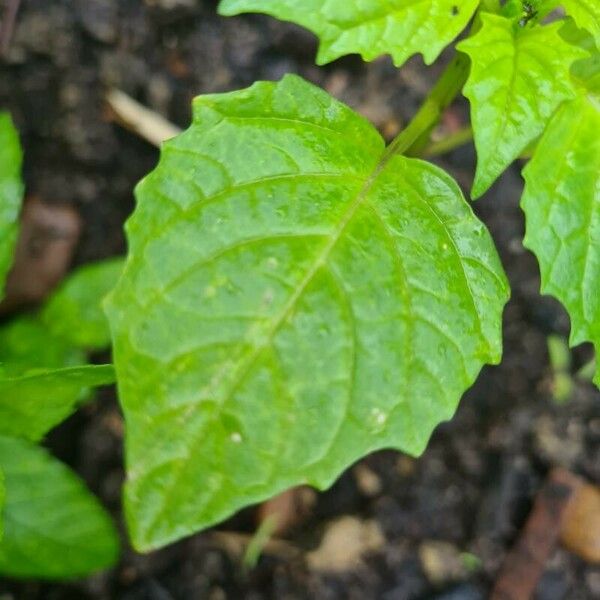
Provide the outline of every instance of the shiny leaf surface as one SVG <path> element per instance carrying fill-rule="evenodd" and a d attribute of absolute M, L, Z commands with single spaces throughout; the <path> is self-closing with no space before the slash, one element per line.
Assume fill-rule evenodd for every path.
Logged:
<path fill-rule="evenodd" d="M 4 472 L 6 493 L 4 512 L 4 536 L 0 544 L 0 575 L 28 578 L 70 578 L 87 575 L 92 572 L 112 565 L 118 556 L 118 538 L 110 519 L 98 502 L 70 469 L 49 455 L 47 451 L 26 441 L 0 435 L 0 469 Z"/>
<path fill-rule="evenodd" d="M 242 506 L 263 500 L 292 485 L 307 483 L 322 489 L 330 485 L 347 465 L 374 449 L 392 446 L 415 455 L 423 452 L 434 426 L 452 415 L 464 390 L 471 385 L 484 362 L 498 362 L 501 352 L 501 312 L 508 293 L 506 280 L 488 232 L 464 200 L 456 183 L 439 168 L 418 160 L 387 154 L 378 132 L 354 112 L 298 77 L 288 76 L 278 83 L 260 83 L 240 92 L 196 98 L 192 128 L 164 145 L 159 166 L 137 187 L 137 209 L 128 223 L 129 256 L 123 276 L 107 302 L 121 400 L 127 421 L 126 453 L 128 476 L 125 493 L 126 512 L 133 543 L 141 551 L 160 546 L 227 517 Z"/>
<path fill-rule="evenodd" d="M 0 112 L 0 300 L 3 295 L 5 278 L 12 263 L 13 255 L 18 229 L 17 221 L 21 205 L 23 190 L 21 179 L 21 173 L 22 153 L 17 133 L 8 114 Z"/>
<path fill-rule="evenodd" d="M 516 21 L 500 16 L 483 13 L 482 27 L 476 35 L 460 43 L 457 48 L 469 55 L 472 63 L 470 77 L 463 91 L 471 103 L 471 115 L 478 161 L 472 195 L 476 198 L 482 195 L 502 172 L 517 158 L 530 143 L 540 136 L 553 113 L 561 103 L 575 95 L 568 71 L 574 61 L 587 55 L 585 51 L 569 44 L 558 34 L 563 24 L 559 22 L 544 26 L 520 27 Z"/>
<path fill-rule="evenodd" d="M 258 12 L 265 13 L 280 19 L 294 22 L 310 30 L 318 36 L 321 42 L 317 59 L 318 64 L 324 64 L 342 56 L 355 53 L 370 61 L 384 54 L 390 54 L 398 67 L 414 54 L 421 53 L 426 63 L 431 64 L 448 44 L 464 29 L 477 8 L 478 0 L 464 0 L 460 3 L 453 0 L 383 0 L 367 2 L 359 0 L 229 0 L 222 0 L 219 6 L 220 13 L 229 16 L 247 12 Z"/>
<path fill-rule="evenodd" d="M 571 344 L 575 345 L 585 341 L 593 342 L 597 352 L 600 347 L 600 104 L 597 98 L 583 94 L 577 99 L 563 106 L 555 116 L 541 140 L 532 159 L 523 172 L 526 182 L 522 205 L 527 221 L 525 245 L 535 253 L 540 264 L 543 292 L 555 296 L 565 305 L 571 318 Z M 600 383 L 598 373 L 595 382 Z"/>

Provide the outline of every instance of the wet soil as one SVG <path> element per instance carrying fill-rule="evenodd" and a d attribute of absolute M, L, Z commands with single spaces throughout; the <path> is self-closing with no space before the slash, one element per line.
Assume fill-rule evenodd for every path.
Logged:
<path fill-rule="evenodd" d="M 1 599 L 65 599 L 70 598 L 146 600 L 191 599 L 418 599 L 473 600 L 486 598 L 503 558 L 518 533 L 544 477 L 553 465 L 565 466 L 600 484 L 600 394 L 588 383 L 578 382 L 568 403 L 558 404 L 552 399 L 546 336 L 568 336 L 569 320 L 556 301 L 539 296 L 539 273 L 534 259 L 521 245 L 524 223 L 518 204 L 522 184 L 516 164 L 474 208 L 493 233 L 514 292 L 504 316 L 505 353 L 501 366 L 485 368 L 475 386 L 466 394 L 454 419 L 438 428 L 425 454 L 417 460 L 394 452 L 377 452 L 346 473 L 330 491 L 318 495 L 306 519 L 286 536 L 288 550 L 267 551 L 253 569 L 245 568 L 238 552 L 212 532 L 204 532 L 146 557 L 125 548 L 120 564 L 109 572 L 70 584 L 1 581 Z M 133 185 L 156 164 L 157 150 L 112 122 L 103 98 L 108 87 L 117 87 L 184 128 L 189 121 L 191 100 L 196 94 L 234 90 L 260 79 L 276 79 L 292 71 L 321 86 L 371 119 L 389 139 L 413 114 L 443 64 L 426 69 L 417 57 L 398 72 L 386 58 L 367 65 L 352 56 L 321 69 L 314 66 L 316 39 L 302 30 L 258 15 L 227 19 L 216 16 L 216 0 L 24 0 L 10 52 L 0 63 L 0 107 L 10 109 L 19 127 L 26 151 L 25 172 L 28 191 L 48 203 L 68 203 L 83 217 L 83 235 L 73 263 L 78 264 L 125 252 L 122 224 L 133 208 Z M 120 489 L 122 481 L 122 420 L 112 391 L 106 392 L 53 433 L 47 442 L 54 452 L 73 466 L 121 522 Z M 333 523 L 344 514 L 376 525 L 384 540 L 342 573 L 326 573 L 307 558 Z M 559 548 L 548 564 L 535 596 L 540 600 L 572 600 L 600 598 L 600 571 Z M 474 150 L 469 145 L 439 160 L 467 190 L 474 170 Z M 218 529 L 251 535 L 255 528 L 254 512 L 248 509 Z M 460 99 L 444 118 L 443 127 L 450 131 L 466 121 L 467 105 Z M 589 347 L 573 351 L 574 369 L 592 356 Z"/>

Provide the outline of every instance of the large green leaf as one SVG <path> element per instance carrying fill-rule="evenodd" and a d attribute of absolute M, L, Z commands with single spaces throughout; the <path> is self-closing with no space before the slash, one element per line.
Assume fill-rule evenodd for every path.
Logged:
<path fill-rule="evenodd" d="M 310 30 L 318 36 L 321 42 L 317 59 L 318 64 L 327 63 L 343 55 L 358 53 L 366 60 L 372 60 L 383 54 L 390 54 L 396 66 L 401 66 L 408 58 L 417 53 L 421 53 L 426 63 L 431 64 L 448 44 L 465 28 L 479 4 L 478 0 L 388 0 L 366 2 L 354 0 L 222 0 L 219 6 L 220 13 L 228 16 L 248 12 L 262 12 L 280 19 L 294 22 Z"/>
<path fill-rule="evenodd" d="M 0 544 L 0 575 L 29 578 L 71 578 L 85 575 L 113 564 L 118 556 L 118 538 L 108 515 L 79 479 L 64 465 L 49 455 L 45 450 L 26 441 L 0 435 L 0 466 L 5 476 L 6 500 L 4 511 L 4 536 Z"/>
<path fill-rule="evenodd" d="M 522 205 L 527 221 L 526 246 L 534 252 L 539 260 L 542 278 L 542 291 L 555 296 L 564 304 L 570 314 L 572 326 L 571 341 L 573 345 L 588 340 L 594 343 L 598 352 L 600 345 L 600 100 L 583 94 L 575 100 L 563 106 L 553 119 L 541 140 L 532 159 L 523 172 L 526 182 Z M 595 381 L 600 384 L 598 373 Z"/>
<path fill-rule="evenodd" d="M 470 56 L 472 67 L 464 92 L 470 101 L 473 128 L 478 160 L 472 195 L 476 198 L 482 195 L 502 172 L 517 158 L 530 143 L 540 136 L 552 115 L 561 103 L 575 95 L 569 74 L 570 66 L 574 61 L 587 55 L 585 51 L 566 42 L 558 33 L 563 23 L 557 22 L 544 26 L 520 27 L 515 20 L 496 15 L 484 13 L 482 17 L 482 27 L 476 35 L 460 43 L 457 48 Z"/>
<path fill-rule="evenodd" d="M 101 305 L 102 300 L 115 285 L 123 269 L 123 258 L 116 258 L 90 264 L 80 268 L 66 280 L 52 296 L 41 311 L 40 319 L 50 334 L 79 348 L 94 349 L 102 349 L 110 345 L 110 334 L 107 321 Z"/>
<path fill-rule="evenodd" d="M 501 314 L 508 286 L 488 232 L 464 200 L 455 182 L 439 168 L 418 160 L 387 154 L 378 132 L 356 113 L 296 76 L 288 76 L 278 83 L 258 83 L 246 90 L 196 99 L 193 127 L 164 146 L 159 166 L 137 189 L 138 208 L 128 223 L 129 257 L 123 276 L 107 302 L 121 400 L 127 421 L 126 514 L 134 545 L 146 551 L 223 519 L 236 510 L 301 482 L 324 489 L 352 462 L 373 449 L 392 446 L 416 455 L 422 452 L 435 425 L 453 414 L 459 399 L 485 362 L 498 362 L 501 352 Z"/>
<path fill-rule="evenodd" d="M 5 277 L 12 263 L 13 253 L 18 230 L 17 221 L 20 210 L 23 191 L 21 176 L 22 153 L 17 133 L 8 114 L 0 112 L 0 300 L 3 295 Z"/>
<path fill-rule="evenodd" d="M 0 434 L 26 438 L 30 440 L 39 440 L 44 434 L 71 414 L 87 388 L 114 383 L 114 370 L 112 365 L 87 365 L 52 370 L 38 370 L 15 377 L 1 376 L 0 381 Z"/>

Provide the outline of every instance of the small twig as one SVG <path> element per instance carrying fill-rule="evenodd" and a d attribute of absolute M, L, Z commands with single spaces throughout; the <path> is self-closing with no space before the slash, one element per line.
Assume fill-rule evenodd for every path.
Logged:
<path fill-rule="evenodd" d="M 491 596 L 489 600 L 529 600 L 533 594 L 549 557 L 558 542 L 567 509 L 576 492 L 583 484 L 578 477 L 563 469 L 554 469 L 536 499 L 532 510 L 519 539 L 506 558 Z"/>
<path fill-rule="evenodd" d="M 181 133 L 181 129 L 171 123 L 166 119 L 157 113 L 145 107 L 121 91 L 116 89 L 110 89 L 106 96 L 106 100 L 114 113 L 117 121 L 150 143 L 158 147 L 165 141 Z"/>
<path fill-rule="evenodd" d="M 9 49 L 15 27 L 16 19 L 21 2 L 21 0 L 7 0 L 7 3 L 4 12 L 0 29 L 0 56 L 5 56 Z"/>

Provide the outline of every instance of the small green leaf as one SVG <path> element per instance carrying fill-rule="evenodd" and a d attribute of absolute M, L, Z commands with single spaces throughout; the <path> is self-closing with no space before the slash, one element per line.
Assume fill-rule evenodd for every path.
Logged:
<path fill-rule="evenodd" d="M 522 201 L 527 223 L 525 245 L 535 253 L 540 264 L 543 292 L 555 296 L 565 305 L 571 318 L 572 327 L 570 341 L 573 346 L 587 340 L 593 342 L 598 352 L 600 345 L 600 107 L 598 99 L 583 94 L 576 99 L 562 106 L 549 125 L 524 173 L 526 184 Z M 600 376 L 596 374 L 596 383 L 600 383 Z"/>
<path fill-rule="evenodd" d="M 3 296 L 5 278 L 12 263 L 14 248 L 16 241 L 18 229 L 17 223 L 20 210 L 23 192 L 23 186 L 21 180 L 21 172 L 22 154 L 17 132 L 8 114 L 0 112 L 0 300 Z"/>
<path fill-rule="evenodd" d="M 42 324 L 36 315 L 24 315 L 12 319 L 0 329 L 0 361 L 5 376 L 15 377 L 33 369 L 56 369 L 69 366 L 79 366 L 87 363 L 85 353 L 63 340 L 51 335 L 46 326 Z"/>
<path fill-rule="evenodd" d="M 159 167 L 137 187 L 138 208 L 128 223 L 129 257 L 122 277 L 106 303 L 113 336 L 119 391 L 127 422 L 126 516 L 134 545 L 142 551 L 157 547 L 217 522 L 240 508 L 300 483 L 327 488 L 349 464 L 370 451 L 389 446 L 417 455 L 423 451 L 435 425 L 452 415 L 464 390 L 471 385 L 484 362 L 498 362 L 501 352 L 501 313 L 509 290 L 490 236 L 464 199 L 456 183 L 440 169 L 423 161 L 387 154 L 377 130 L 350 109 L 296 76 L 288 76 L 278 83 L 259 83 L 244 91 L 196 98 L 192 128 L 163 146 Z"/>
<path fill-rule="evenodd" d="M 107 321 L 101 303 L 104 298 L 114 287 L 121 273 L 124 261 L 119 257 L 84 266 L 71 275 L 51 297 L 41 312 L 40 318 L 52 335 L 65 341 L 76 347 L 91 350 L 105 349 L 110 343 L 110 334 Z"/>
<path fill-rule="evenodd" d="M 59 579 L 81 577 L 110 566 L 116 561 L 119 549 L 118 537 L 109 517 L 95 498 L 71 470 L 51 456 L 45 450 L 26 441 L 0 435 L 0 466 L 5 476 L 6 500 L 4 511 L 4 536 L 0 544 L 0 573 L 10 577 Z"/>
<path fill-rule="evenodd" d="M 561 0 L 558 3 L 563 5 L 567 13 L 572 17 L 579 27 L 588 31 L 593 35 L 598 45 L 600 45 L 600 2 L 597 0 Z"/>
<path fill-rule="evenodd" d="M 572 66 L 571 73 L 576 83 L 584 89 L 600 96 L 600 51 L 593 37 L 586 31 L 577 27 L 570 18 L 560 32 L 562 37 L 571 44 L 578 46 L 588 53 L 589 56 L 581 60 L 576 61 Z"/>
<path fill-rule="evenodd" d="M 49 370 L 39 370 L 14 377 L 3 376 L 0 380 L 0 434 L 25 438 L 35 441 L 43 437 L 49 430 L 62 421 L 73 412 L 86 389 L 97 386 L 108 385 L 114 382 L 114 368 L 110 365 L 86 365 L 77 367 Z"/>
<path fill-rule="evenodd" d="M 463 92 L 470 101 L 478 163 L 472 193 L 474 198 L 480 197 L 498 177 L 544 129 L 555 110 L 564 100 L 574 97 L 575 93 L 570 80 L 569 69 L 574 61 L 587 55 L 585 51 L 569 44 L 558 34 L 563 24 L 559 21 L 546 26 L 520 27 L 515 21 L 501 16 L 483 13 L 482 28 L 475 36 L 460 43 L 457 48 L 470 56 L 472 65 L 470 75 Z"/>
<path fill-rule="evenodd" d="M 478 0 L 385 0 L 366 2 L 359 2 L 343 0 L 301 0 L 222 0 L 219 6 L 220 14 L 231 16 L 246 12 L 259 12 L 296 23 L 310 30 L 318 36 L 321 42 L 317 59 L 317 64 L 324 64 L 347 54 L 360 54 L 365 60 L 370 61 L 384 54 L 390 54 L 396 66 L 401 66 L 408 58 L 417 53 L 422 53 L 426 64 L 431 64 L 448 44 L 465 28 L 479 4 Z"/>

